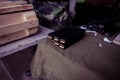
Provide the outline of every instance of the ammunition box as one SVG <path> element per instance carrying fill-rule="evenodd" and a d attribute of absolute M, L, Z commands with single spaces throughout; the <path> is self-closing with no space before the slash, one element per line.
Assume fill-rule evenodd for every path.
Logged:
<path fill-rule="evenodd" d="M 72 33 L 67 36 L 64 36 L 60 38 L 60 46 L 59 47 L 64 49 L 70 46 L 84 37 L 85 31 L 86 30 L 80 29 L 79 28 L 75 30 L 76 31 L 70 32 Z"/>
<path fill-rule="evenodd" d="M 71 27 L 66 27 L 64 28 L 59 30 L 49 33 L 47 38 L 53 40 L 58 41 L 58 38 L 55 36 L 62 34 Z M 55 37 L 55 38 L 54 39 L 54 37 Z"/>
<path fill-rule="evenodd" d="M 69 36 L 68 35 L 72 33 L 70 32 L 72 32 L 77 28 L 72 27 L 68 27 L 70 28 L 67 28 L 61 31 L 61 33 L 57 34 L 54 35 L 54 40 L 56 41 L 60 41 L 60 38 L 65 36 Z"/>

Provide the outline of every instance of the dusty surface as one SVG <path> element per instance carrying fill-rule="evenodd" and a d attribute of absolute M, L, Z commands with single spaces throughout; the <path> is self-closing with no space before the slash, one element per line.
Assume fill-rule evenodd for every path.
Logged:
<path fill-rule="evenodd" d="M 114 44 L 110 44 L 103 41 L 103 39 L 104 37 L 100 35 L 95 36 L 91 35 L 86 35 L 86 37 L 80 41 L 68 48 L 64 50 L 62 50 L 55 46 L 47 39 L 45 39 L 41 40 L 37 48 L 37 50 L 31 65 L 32 76 L 37 78 L 40 80 L 120 80 L 120 58 L 120 46 L 118 46 Z M 99 42 L 102 46 L 102 47 L 99 46 Z"/>

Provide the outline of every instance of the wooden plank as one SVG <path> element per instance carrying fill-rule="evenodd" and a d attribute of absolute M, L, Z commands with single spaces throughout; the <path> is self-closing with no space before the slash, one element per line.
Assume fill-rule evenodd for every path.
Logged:
<path fill-rule="evenodd" d="M 8 7 L 0 7 L 0 14 L 8 13 L 13 12 L 26 10 L 30 10 L 33 9 L 33 5 L 31 4 L 28 4 L 24 5 L 19 5 Z"/>
<path fill-rule="evenodd" d="M 24 21 L 26 21 L 33 20 L 37 18 L 36 15 L 37 14 L 33 11 L 28 11 L 24 13 L 23 12 L 24 17 Z"/>
<path fill-rule="evenodd" d="M 35 20 L 36 19 L 36 15 L 34 11 L 26 11 L 24 12 L 14 13 L 10 14 L 0 15 L 0 28 L 3 27 L 4 27 L 15 24 L 27 21 Z"/>
<path fill-rule="evenodd" d="M 8 35 L 0 36 L 0 45 L 6 44 L 6 43 L 20 39 L 28 36 L 33 34 L 39 32 L 37 30 L 33 28 L 34 30 L 32 32 L 32 29 L 27 30 L 29 29 L 21 30 L 21 31 L 9 34 Z M 39 28 L 37 27 L 36 27 L 37 29 Z M 31 33 L 32 33 L 32 34 L 31 34 Z"/>
<path fill-rule="evenodd" d="M 8 56 L 14 54 L 14 53 L 24 49 L 38 44 L 38 43 L 41 39 L 46 38 L 48 33 L 53 32 L 53 30 L 51 30 L 42 26 L 39 26 L 39 32 L 36 34 L 32 36 L 27 37 L 23 39 L 15 41 L 5 45 L 0 46 L 0 58 L 2 58 L 6 56 Z"/>
<path fill-rule="evenodd" d="M 0 3 L 0 7 L 9 7 L 7 6 L 11 7 L 10 6 L 23 5 L 28 3 L 25 1 L 3 1 L 1 2 Z"/>
<path fill-rule="evenodd" d="M 116 43 L 114 44 L 120 45 L 120 33 L 113 41 L 113 43 Z"/>
<path fill-rule="evenodd" d="M 2 45 L 9 42 L 19 39 L 23 38 L 27 36 L 28 36 L 26 30 L 22 30 L 22 31 L 17 32 L 6 35 L 2 36 L 0 36 L 0 45 Z"/>
<path fill-rule="evenodd" d="M 36 27 L 28 29 L 29 35 L 32 35 L 39 31 L 38 27 Z"/>
<path fill-rule="evenodd" d="M 24 21 L 23 16 L 23 14 L 19 13 L 16 13 L 12 14 L 0 15 L 0 27 L 2 27 L 2 26 L 15 23 L 22 22 Z"/>
<path fill-rule="evenodd" d="M 7 1 L 26 1 L 24 0 L 0 0 L 0 2 Z"/>
<path fill-rule="evenodd" d="M 38 19 L 36 19 L 34 20 L 25 22 L 12 25 L 8 25 L 10 26 L 0 28 L 0 36 L 4 35 L 15 32 L 20 31 L 26 29 L 32 28 L 38 26 L 39 24 Z"/>

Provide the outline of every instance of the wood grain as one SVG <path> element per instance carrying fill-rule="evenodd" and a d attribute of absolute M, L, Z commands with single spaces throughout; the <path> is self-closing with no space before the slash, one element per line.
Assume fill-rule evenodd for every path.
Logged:
<path fill-rule="evenodd" d="M 19 23 L 27 21 L 35 20 L 36 19 L 36 15 L 34 11 L 27 11 L 23 12 L 15 13 L 10 14 L 0 15 L 0 28 L 3 27 L 9 26 L 10 25 Z"/>
<path fill-rule="evenodd" d="M 34 34 L 38 32 L 38 27 L 34 27 L 36 28 L 27 29 L 23 30 L 13 33 L 7 35 L 1 36 L 0 37 L 0 45 L 2 45 L 10 42 L 13 41 L 24 38 L 30 35 Z"/>
<path fill-rule="evenodd" d="M 13 12 L 26 10 L 30 10 L 33 9 L 33 5 L 31 4 L 27 4 L 25 5 L 20 5 L 10 6 L 4 7 L 0 7 L 0 14 L 8 13 Z"/>
<path fill-rule="evenodd" d="M 28 3 L 25 1 L 3 1 L 1 2 L 0 3 L 0 7 L 9 7 L 7 6 L 11 7 L 10 6 L 23 5 Z"/>
<path fill-rule="evenodd" d="M 38 26 L 39 24 L 37 19 L 35 20 L 29 21 L 15 24 L 14 25 L 10 25 L 5 27 L 0 28 L 0 36 L 4 35 L 15 32 L 20 31 L 26 29 L 32 28 Z"/>

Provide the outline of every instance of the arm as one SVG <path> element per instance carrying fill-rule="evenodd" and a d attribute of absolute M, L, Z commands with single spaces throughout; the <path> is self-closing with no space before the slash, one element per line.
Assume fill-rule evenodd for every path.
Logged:
<path fill-rule="evenodd" d="M 69 11 L 71 16 L 74 17 L 75 16 L 75 12 L 76 0 L 69 0 Z"/>

